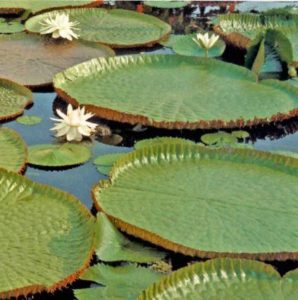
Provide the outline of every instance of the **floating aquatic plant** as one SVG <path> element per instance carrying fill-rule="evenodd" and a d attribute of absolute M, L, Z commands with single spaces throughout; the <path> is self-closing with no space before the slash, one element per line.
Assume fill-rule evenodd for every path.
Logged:
<path fill-rule="evenodd" d="M 25 116 L 21 116 L 16 119 L 17 122 L 24 125 L 30 125 L 28 126 L 39 124 L 41 121 L 42 123 L 42 118 L 38 116 L 34 115 L 23 115 Z"/>
<path fill-rule="evenodd" d="M 65 114 L 60 110 L 56 108 L 56 112 L 62 119 L 51 118 L 51 120 L 58 122 L 51 130 L 56 131 L 55 137 L 64 137 L 65 135 L 67 141 L 81 141 L 85 137 L 90 137 L 95 131 L 97 124 L 91 122 L 87 120 L 94 116 L 92 113 L 85 113 L 85 107 L 74 109 L 70 103 L 67 107 L 67 113 Z"/>
<path fill-rule="evenodd" d="M 205 50 L 205 56 L 208 57 L 208 52 L 215 44 L 219 38 L 219 36 L 215 34 L 211 34 L 210 37 L 208 32 L 204 33 L 206 34 L 203 34 L 199 33 L 195 35 L 197 36 L 191 39 L 197 44 L 197 45 Z"/>

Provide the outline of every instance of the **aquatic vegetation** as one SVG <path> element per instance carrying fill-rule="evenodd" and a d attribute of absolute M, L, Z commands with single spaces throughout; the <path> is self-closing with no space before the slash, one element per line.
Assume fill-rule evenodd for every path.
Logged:
<path fill-rule="evenodd" d="M 128 55 L 104 59 L 95 59 L 75 66 L 55 75 L 53 82 L 56 92 L 64 99 L 71 104 L 85 106 L 88 110 L 105 119 L 133 124 L 139 123 L 145 126 L 151 126 L 159 128 L 178 129 L 217 128 L 238 128 L 288 119 L 297 116 L 298 100 L 297 95 L 298 91 L 287 84 L 276 80 L 265 80 L 258 82 L 257 77 L 254 73 L 242 67 L 216 60 L 176 55 Z M 114 86 L 121 86 L 121 89 L 115 89 Z M 174 77 L 175 73 L 180 75 Z"/>
<path fill-rule="evenodd" d="M 20 173 L 24 170 L 27 160 L 27 147 L 25 143 L 19 134 L 15 131 L 11 129 L 3 127 L 0 127 L 0 167 L 8 170 Z"/>
<path fill-rule="evenodd" d="M 170 145 L 179 143 L 184 144 L 195 145 L 195 141 L 194 143 L 193 141 L 181 138 L 167 137 L 155 137 L 157 138 L 147 139 L 146 139 L 136 142 L 134 146 L 134 149 L 138 150 L 146 147 L 163 144 L 168 145 Z"/>
<path fill-rule="evenodd" d="M 94 219 L 88 210 L 74 196 L 53 188 L 33 182 L 25 177 L 11 172 L 0 170 L 0 190 L 1 198 L 0 202 L 1 218 L 0 226 L 1 236 L 0 269 L 0 299 L 6 299 L 43 291 L 52 292 L 67 285 L 77 279 L 89 265 L 94 249 Z"/>
<path fill-rule="evenodd" d="M 211 36 L 210 37 L 208 32 L 204 33 L 206 34 L 197 33 L 195 37 L 191 39 L 200 47 L 203 48 L 206 52 L 206 57 L 208 57 L 208 50 L 212 48 L 215 44 L 219 38 L 219 36 L 215 34 L 211 34 Z"/>
<path fill-rule="evenodd" d="M 16 119 L 16 123 L 17 122 L 24 125 L 29 125 L 29 126 L 38 124 L 42 122 L 42 118 L 38 116 L 34 115 L 24 115 L 19 117 Z"/>
<path fill-rule="evenodd" d="M 166 9 L 173 8 L 180 8 L 184 7 L 190 3 L 190 1 L 186 0 L 169 0 L 157 1 L 153 0 L 155 1 L 144 1 L 144 4 L 151 7 L 162 8 Z"/>
<path fill-rule="evenodd" d="M 74 109 L 70 103 L 67 107 L 67 112 L 65 115 L 61 110 L 57 109 L 56 112 L 61 119 L 53 118 L 50 119 L 57 122 L 54 127 L 49 130 L 56 131 L 55 137 L 64 137 L 65 135 L 67 141 L 78 141 L 78 142 L 82 141 L 83 137 L 90 137 L 95 131 L 97 124 L 89 121 L 87 121 L 95 115 L 91 113 L 85 113 L 85 107 Z"/>
<path fill-rule="evenodd" d="M 279 274 L 272 266 L 256 261 L 235 259 L 216 259 L 205 262 L 201 262 L 190 265 L 175 272 L 155 283 L 138 295 L 137 300 L 171 300 L 186 299 L 190 300 L 203 299 L 228 299 L 232 300 L 245 299 L 249 299 L 253 294 L 255 299 L 267 299 L 278 300 L 282 299 L 293 300 L 298 297 L 297 285 L 298 269 L 289 272 L 282 277 Z"/>
<path fill-rule="evenodd" d="M 19 34 L 5 35 L 0 36 L 0 54 L 1 76 L 12 80 L 33 88 L 52 84 L 52 78 L 56 73 L 76 64 L 95 57 L 115 55 L 111 48 L 101 45 L 92 43 L 92 44 L 84 42 L 74 41 L 70 43 L 66 41 L 54 41 L 43 36 L 23 33 L 17 33 Z"/>
<path fill-rule="evenodd" d="M 39 33 L 41 29 L 41 25 L 40 22 L 45 18 L 50 18 L 63 13 L 68 15 L 72 21 L 78 21 L 80 24 L 80 39 L 93 42 L 98 42 L 115 47 L 133 47 L 147 45 L 153 45 L 170 33 L 171 29 L 170 25 L 152 16 L 122 9 L 112 9 L 112 10 L 89 8 L 83 8 L 79 9 L 68 9 L 55 11 L 42 14 L 33 17 L 26 21 L 25 26 L 28 31 Z"/>
<path fill-rule="evenodd" d="M 33 96 L 30 90 L 23 86 L 15 82 L 5 79 L 0 78 L 0 120 L 6 120 L 14 118 L 22 114 L 25 108 L 32 103 Z"/>
<path fill-rule="evenodd" d="M 65 143 L 63 144 L 48 144 L 34 145 L 29 147 L 29 156 L 28 161 L 31 165 L 45 167 L 62 167 L 78 165 L 84 163 L 90 159 L 91 155 L 90 149 L 80 144 Z"/>
<path fill-rule="evenodd" d="M 98 264 L 89 268 L 79 279 L 95 282 L 105 286 L 103 287 L 99 287 L 83 289 L 78 289 L 74 290 L 75 297 L 79 300 L 113 299 L 119 299 L 135 300 L 138 294 L 149 285 L 160 280 L 163 275 L 147 268 L 137 266 L 136 264 L 124 265 L 125 266 L 114 267 L 102 264 Z"/>
<path fill-rule="evenodd" d="M 0 18 L 0 33 L 6 33 L 4 34 L 11 33 L 15 33 L 24 31 L 24 29 L 25 29 L 23 24 L 17 21 L 8 21 L 4 18 Z"/>
<path fill-rule="evenodd" d="M 115 161 L 116 161 L 126 154 L 120 153 L 113 153 L 111 154 L 101 155 L 95 158 L 96 159 L 92 162 L 96 165 L 98 171 L 103 174 L 106 175 L 109 173 Z"/>
<path fill-rule="evenodd" d="M 94 202 L 97 208 L 105 212 L 118 228 L 128 233 L 165 248 L 188 255 L 207 257 L 229 256 L 234 257 L 257 258 L 263 260 L 284 260 L 297 257 L 296 220 L 295 216 L 297 212 L 296 205 L 298 164 L 296 159 L 247 149 L 210 149 L 201 146 L 178 143 L 170 145 L 164 144 L 140 149 L 129 154 L 114 164 L 109 181 L 101 181 L 93 190 Z"/>
<path fill-rule="evenodd" d="M 44 35 L 47 34 L 52 34 L 52 38 L 63 38 L 67 39 L 71 41 L 73 38 L 78 39 L 79 35 L 78 33 L 79 29 L 80 28 L 76 27 L 80 23 L 77 21 L 71 22 L 68 15 L 63 13 L 61 14 L 57 14 L 54 16 L 50 16 L 46 18 L 40 22 L 41 26 L 40 34 Z"/>
<path fill-rule="evenodd" d="M 165 257 L 166 253 L 158 250 L 151 247 L 145 246 L 138 242 L 130 240 L 122 234 L 120 232 L 109 220 L 105 214 L 99 213 L 97 215 L 96 229 L 95 229 L 97 238 L 96 247 L 95 253 L 101 261 L 109 262 L 118 261 L 127 261 L 141 263 L 150 263 L 154 262 L 159 261 Z"/>

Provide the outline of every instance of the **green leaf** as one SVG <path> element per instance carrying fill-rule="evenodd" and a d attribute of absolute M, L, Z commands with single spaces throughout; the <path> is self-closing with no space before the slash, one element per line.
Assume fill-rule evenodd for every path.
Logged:
<path fill-rule="evenodd" d="M 181 34 L 180 35 L 172 34 L 170 35 L 165 39 L 160 41 L 159 43 L 164 46 L 169 48 L 173 48 L 174 45 L 178 40 L 183 38 L 185 36 Z"/>
<path fill-rule="evenodd" d="M 231 134 L 237 138 L 240 139 L 244 139 L 249 137 L 250 135 L 247 131 L 239 130 L 235 131 L 232 131 Z"/>
<path fill-rule="evenodd" d="M 93 190 L 93 197 L 96 207 L 106 213 L 118 228 L 130 234 L 165 248 L 186 254 L 204 257 L 228 256 L 274 260 L 283 260 L 297 257 L 298 242 L 296 238 L 297 226 L 296 217 L 298 210 L 296 203 L 298 190 L 298 160 L 247 149 L 212 149 L 195 145 L 180 144 L 158 145 L 134 151 L 115 164 L 111 172 L 109 181 L 101 181 Z"/>
<path fill-rule="evenodd" d="M 165 257 L 166 253 L 147 246 L 145 246 L 138 242 L 134 242 L 130 240 L 118 231 L 118 230 L 109 220 L 104 214 L 98 212 L 97 217 L 96 234 L 97 236 L 96 253 L 99 258 L 103 261 L 111 262 L 112 261 L 128 261 L 142 263 L 146 263 L 158 261 Z"/>
<path fill-rule="evenodd" d="M 128 265 L 117 267 L 113 267 L 102 264 L 98 264 L 88 269 L 80 278 L 81 279 L 95 282 L 104 285 L 105 287 L 74 290 L 75 297 L 79 300 L 107 299 L 120 300 L 135 300 L 137 296 L 143 289 L 161 279 L 162 275 L 147 268 L 139 267 L 135 265 Z"/>
<path fill-rule="evenodd" d="M 17 132 L 13 130 L 8 128 L 0 127 L 0 167 L 11 171 L 17 172 L 21 172 L 25 167 L 27 159 L 27 147 L 25 143 L 21 137 Z"/>
<path fill-rule="evenodd" d="M 254 73 L 258 75 L 261 71 L 262 67 L 265 62 L 265 41 L 263 35 L 264 34 L 260 34 L 252 43 L 247 52 L 247 54 L 245 62 L 246 67 L 250 68 Z"/>
<path fill-rule="evenodd" d="M 167 144 L 167 145 L 180 143 L 187 144 L 195 144 L 193 141 L 185 139 L 180 138 L 166 137 L 155 137 L 157 138 L 147 139 L 141 140 L 135 143 L 134 147 L 136 150 L 141 149 L 145 147 L 157 145 L 162 144 Z"/>
<path fill-rule="evenodd" d="M 144 4 L 151 7 L 162 8 L 166 8 L 164 9 L 171 8 L 181 8 L 188 5 L 191 2 L 187 0 L 179 0 L 181 1 L 175 0 L 169 0 L 157 1 L 153 0 L 155 1 L 144 1 Z"/>
<path fill-rule="evenodd" d="M 106 175 L 109 173 L 115 161 L 116 161 L 125 155 L 125 153 L 113 153 L 111 154 L 101 155 L 96 158 L 95 159 L 93 162 L 96 166 L 98 171 L 103 174 Z"/>
<path fill-rule="evenodd" d="M 52 292 L 67 285 L 77 279 L 87 267 L 91 259 L 94 248 L 94 219 L 90 213 L 77 198 L 60 190 L 33 182 L 25 177 L 0 169 L 0 209 L 1 213 L 0 222 L 1 239 L 0 264 L 0 299 L 6 299 L 43 291 Z"/>
<path fill-rule="evenodd" d="M 216 259 L 194 264 L 181 269 L 164 278 L 160 281 L 152 285 L 142 292 L 137 298 L 139 300 L 152 300 L 156 299 L 163 300 L 173 300 L 184 299 L 193 300 L 202 299 L 206 300 L 221 299 L 237 300 L 242 299 L 269 300 L 284 300 L 282 299 L 292 300 L 297 299 L 298 295 L 298 269 L 287 273 L 282 279 L 272 266 L 257 261 L 233 259 Z"/>
<path fill-rule="evenodd" d="M 34 145 L 29 147 L 29 163 L 32 165 L 46 167 L 60 167 L 78 165 L 84 163 L 90 159 L 91 153 L 89 148 L 78 144 L 67 143 L 63 144 L 59 144 L 55 145 L 49 144 Z"/>
<path fill-rule="evenodd" d="M 205 57 L 206 53 L 205 49 L 200 46 L 192 39 L 196 37 L 196 34 L 190 34 L 188 35 L 183 36 L 185 37 L 179 39 L 175 42 L 173 46 L 173 50 L 178 54 L 182 55 L 191 56 Z M 220 39 L 218 39 L 218 40 L 212 48 L 208 50 L 208 57 L 218 57 L 222 55 L 224 51 L 226 46 L 224 41 Z"/>
<path fill-rule="evenodd" d="M 24 31 L 24 25 L 19 22 L 15 21 L 7 21 L 3 18 L 0 18 L 0 33 L 4 33 L 6 34 L 11 33 L 15 33 Z M 1 6 L 1 2 L 0 4 Z"/>
<path fill-rule="evenodd" d="M 10 35 L 0 35 L 0 52 L 1 76 L 23 84 L 30 87 L 34 87 L 52 84 L 52 79 L 55 74 L 67 68 L 76 64 L 95 57 L 114 55 L 114 52 L 109 48 L 102 45 L 91 43 L 74 41 L 70 42 L 64 41 L 58 41 L 37 35 L 21 33 Z"/>
<path fill-rule="evenodd" d="M 270 152 L 274 154 L 277 154 L 290 157 L 297 159 L 298 159 L 298 152 L 289 151 L 283 150 L 271 150 Z"/>
<path fill-rule="evenodd" d="M 142 14 L 132 11 L 120 9 L 115 9 L 109 10 L 97 8 L 81 8 L 83 9 L 59 10 L 42 14 L 30 18 L 25 24 L 26 29 L 31 32 L 39 33 L 42 27 L 40 21 L 51 17 L 55 18 L 56 15 L 64 13 L 70 16 L 70 21 L 75 21 L 79 22 L 77 27 L 79 30 L 79 38 L 87 41 L 98 42 L 116 47 L 131 47 L 142 46 L 147 44 L 152 45 L 162 39 L 170 33 L 171 27 L 166 23 L 153 16 Z"/>
<path fill-rule="evenodd" d="M 220 131 L 220 132 L 215 133 L 207 134 L 202 135 L 201 138 L 202 142 L 208 145 L 215 145 L 220 146 L 229 145 L 233 145 L 237 143 L 238 142 L 237 137 L 235 134 L 232 134 Z"/>
<path fill-rule="evenodd" d="M 21 114 L 22 114 L 25 108 L 32 103 L 33 96 L 30 90 L 19 84 L 12 81 L 0 78 L 0 121 L 10 119 L 16 117 Z M 3 71 L 3 67 L 1 64 L 1 72 Z M 2 72 L 2 76 L 4 77 L 3 72 Z"/>
<path fill-rule="evenodd" d="M 60 7 L 81 6 L 87 5 L 92 3 L 92 0 L 52 0 L 48 1 L 40 0 L 13 0 L 13 2 L 10 0 L 1 0 L 0 7 L 0 12 L 3 13 L 16 13 L 24 9 L 29 10 L 33 13 L 35 13 L 39 11 L 44 10 L 52 9 Z"/>
<path fill-rule="evenodd" d="M 244 68 L 217 60 L 176 55 L 131 55 L 89 61 L 68 69 L 54 76 L 54 85 L 59 95 L 67 101 L 80 105 L 84 105 L 98 116 L 106 119 L 134 124 L 139 123 L 145 126 L 151 126 L 170 129 L 225 128 L 251 126 L 289 118 L 297 115 L 298 100 L 297 91 L 292 89 L 289 85 L 276 80 L 265 80 L 258 82 L 254 73 Z M 180 76 L 173 77 L 173 73 Z M 114 88 L 121 85 L 121 89 Z"/>
<path fill-rule="evenodd" d="M 15 120 L 19 123 L 25 125 L 34 125 L 38 124 L 42 122 L 42 118 L 34 115 L 26 115 L 19 117 Z"/>

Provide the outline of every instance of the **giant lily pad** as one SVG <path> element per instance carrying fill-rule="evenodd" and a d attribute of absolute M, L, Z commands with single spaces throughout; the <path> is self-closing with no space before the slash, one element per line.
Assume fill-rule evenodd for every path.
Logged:
<path fill-rule="evenodd" d="M 30 103 L 31 105 L 33 96 L 30 90 L 21 85 L 9 80 L 3 79 L 0 78 L 0 120 L 4 120 L 8 119 L 13 118 L 23 113 L 24 110 Z M 1 64 L 1 71 L 3 66 Z M 1 75 L 5 75 L 2 72 Z M 3 60 L 5 58 L 2 56 Z M 4 54 L 7 55 L 9 54 Z"/>
<path fill-rule="evenodd" d="M 102 264 L 98 264 L 88 269 L 81 277 L 81 279 L 95 282 L 104 285 L 104 287 L 100 287 L 75 290 L 75 295 L 77 299 L 82 300 L 112 299 L 115 300 L 135 300 L 139 293 L 148 286 L 158 281 L 162 278 L 161 274 L 147 268 L 141 267 L 137 267 L 135 264 L 117 267 L 113 267 Z"/>
<path fill-rule="evenodd" d="M 91 154 L 90 149 L 84 146 L 79 144 L 66 143 L 64 144 L 58 144 L 54 145 L 52 144 L 48 144 L 34 145 L 29 147 L 29 163 L 33 165 L 47 167 L 56 167 L 71 166 L 81 164 L 85 162 L 90 158 Z"/>
<path fill-rule="evenodd" d="M 20 172 L 24 169 L 27 159 L 27 151 L 26 144 L 16 131 L 12 130 L 12 129 L 0 127 L 0 167 L 11 171 Z"/>
<path fill-rule="evenodd" d="M 281 260 L 298 257 L 297 222 L 298 160 L 291 158 L 252 150 L 228 149 L 215 150 L 204 147 L 181 143 L 174 145 L 160 145 L 137 150 L 116 162 L 111 172 L 109 181 L 102 181 L 92 190 L 96 207 L 105 212 L 116 225 L 128 233 L 171 250 L 190 255 L 205 257 L 225 256 Z"/>
<path fill-rule="evenodd" d="M 181 269 L 164 278 L 159 282 L 152 285 L 141 293 L 137 299 L 140 300 L 173 300 L 184 299 L 193 300 L 202 299 L 206 300 L 221 299 L 237 300 L 241 299 L 274 300 L 295 300 L 298 296 L 298 269 L 289 272 L 282 278 L 273 267 L 257 261 L 229 259 L 216 259 L 194 264 Z"/>
<path fill-rule="evenodd" d="M 135 55 L 101 59 L 95 59 L 70 68 L 63 72 L 56 75 L 54 79 L 54 85 L 58 94 L 69 102 L 75 105 L 83 105 L 99 116 L 106 119 L 134 124 L 138 123 L 163 128 L 180 129 L 240 127 L 286 119 L 298 115 L 298 91 L 288 84 L 273 80 L 265 80 L 258 84 L 256 74 L 244 68 L 219 61 L 210 59 L 172 55 Z"/>
<path fill-rule="evenodd" d="M 62 41 L 58 42 L 38 35 L 31 35 L 22 33 L 11 35 L 4 35 L 0 36 L 0 52 L 1 76 L 13 80 L 30 87 L 34 87 L 42 85 L 48 85 L 52 83 L 52 79 L 55 74 L 73 65 L 95 57 L 113 55 L 113 51 L 109 48 L 105 46 L 94 44 L 75 41 L 71 42 Z"/>
<path fill-rule="evenodd" d="M 144 1 L 144 4 L 151 7 L 162 8 L 166 8 L 164 9 L 171 8 L 181 8 L 188 5 L 191 2 L 187 0 L 179 0 L 181 1 L 173 0 L 166 0 L 160 1 L 154 0 L 152 1 Z"/>
<path fill-rule="evenodd" d="M 18 174 L 0 170 L 0 192 L 1 196 L 0 205 L 1 214 L 0 221 L 1 240 L 0 263 L 0 298 L 5 299 L 42 291 L 51 292 L 76 280 L 87 267 L 91 259 L 94 248 L 94 219 L 86 208 L 76 198 L 71 195 L 51 187 L 35 183 Z"/>
<path fill-rule="evenodd" d="M 48 1 L 42 0 L 1 0 L 0 3 L 0 13 L 18 13 L 24 10 L 28 10 L 34 13 L 39 11 L 52 9 L 60 7 L 67 7 L 90 6 L 95 6 L 99 5 L 103 1 L 97 0 L 46 0 Z"/>
<path fill-rule="evenodd" d="M 39 23 L 46 18 L 53 17 L 58 14 L 64 13 L 68 14 L 71 20 L 80 22 L 77 27 L 80 29 L 79 35 L 80 39 L 95 42 L 99 42 L 110 45 L 114 47 L 132 47 L 156 43 L 170 33 L 171 26 L 155 17 L 131 11 L 119 9 L 108 10 L 104 9 L 85 8 L 83 9 L 60 10 L 38 15 L 31 18 L 25 24 L 26 29 L 32 32 L 40 32 L 42 25 Z"/>

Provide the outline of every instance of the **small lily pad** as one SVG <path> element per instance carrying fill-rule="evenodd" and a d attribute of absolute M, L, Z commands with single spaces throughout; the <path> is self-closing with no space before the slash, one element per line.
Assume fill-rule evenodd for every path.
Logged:
<path fill-rule="evenodd" d="M 114 224 L 110 222 L 106 215 L 102 213 L 98 213 L 97 216 L 96 234 L 97 236 L 96 253 L 100 260 L 108 262 L 117 261 L 128 261 L 133 262 L 144 263 L 155 262 L 160 260 L 165 257 L 166 253 L 147 246 L 145 246 L 140 243 L 131 241 L 126 237 L 116 228 Z"/>
<path fill-rule="evenodd" d="M 59 145 L 45 144 L 30 146 L 29 149 L 29 163 L 32 165 L 46 167 L 60 167 L 78 165 L 88 161 L 91 155 L 90 149 L 84 146 L 77 144 L 66 143 Z"/>
<path fill-rule="evenodd" d="M 17 21 L 7 21 L 3 18 L 0 18 L 0 33 L 6 33 L 4 34 L 10 33 L 14 33 L 21 32 L 25 30 L 24 25 Z M 0 5 L 1 7 L 1 2 Z"/>
<path fill-rule="evenodd" d="M 237 138 L 240 139 L 244 139 L 249 137 L 250 135 L 247 131 L 239 130 L 235 131 L 232 131 L 231 134 Z"/>
<path fill-rule="evenodd" d="M 193 141 L 185 139 L 180 138 L 166 137 L 156 137 L 158 138 L 149 139 L 145 139 L 137 142 L 134 146 L 135 150 L 140 149 L 146 147 L 155 145 L 160 144 L 175 144 L 179 143 L 184 144 L 195 144 Z"/>
<path fill-rule="evenodd" d="M 201 138 L 202 142 L 208 145 L 219 145 L 217 146 L 226 145 L 232 145 L 237 143 L 238 141 L 236 136 L 229 133 L 220 131 L 220 132 L 208 134 L 204 134 Z"/>
<path fill-rule="evenodd" d="M 42 122 L 42 118 L 34 115 L 26 115 L 19 117 L 15 120 L 19 123 L 25 125 L 34 125 L 38 124 Z"/>
<path fill-rule="evenodd" d="M 160 41 L 159 44 L 163 45 L 164 46 L 169 48 L 173 48 L 174 45 L 178 40 L 183 38 L 184 36 L 183 34 L 179 35 L 171 34 L 170 36 L 165 39 Z"/>
<path fill-rule="evenodd" d="M 138 266 L 133 264 L 119 267 L 113 267 L 102 264 L 98 264 L 90 268 L 79 278 L 81 279 L 95 282 L 104 286 L 105 287 L 100 287 L 81 289 L 74 290 L 75 297 L 79 300 L 96 300 L 100 299 L 127 300 L 135 300 L 140 292 L 148 286 L 158 281 L 162 278 L 162 274 L 155 272 L 150 269 Z"/>
<path fill-rule="evenodd" d="M 0 167 L 9 170 L 9 171 L 20 172 L 23 170 L 27 161 L 27 147 L 25 143 L 19 134 L 15 131 L 9 128 L 0 127 Z"/>
<path fill-rule="evenodd" d="M 93 162 L 96 166 L 98 171 L 103 174 L 107 176 L 114 163 L 114 162 L 125 155 L 124 153 L 113 153 L 111 154 L 101 155 L 96 158 Z"/>

